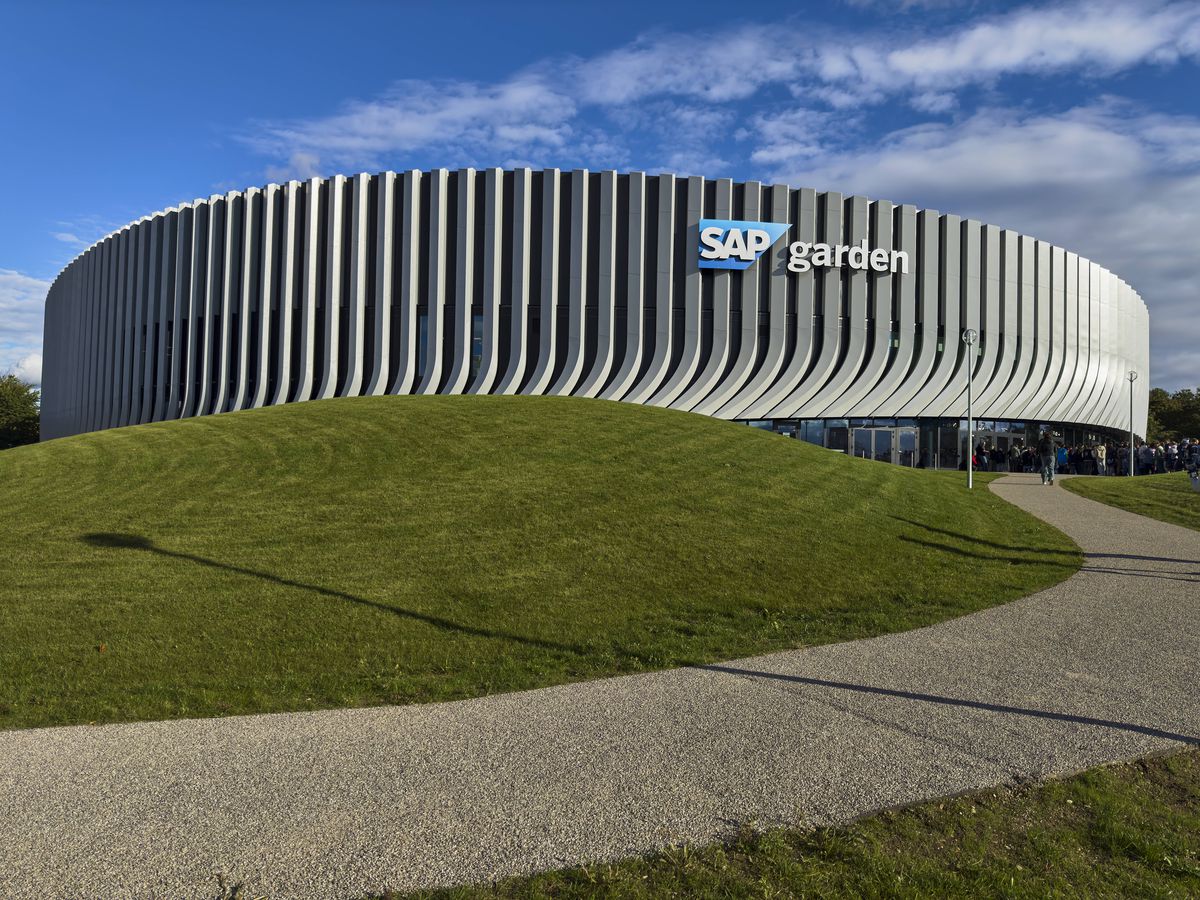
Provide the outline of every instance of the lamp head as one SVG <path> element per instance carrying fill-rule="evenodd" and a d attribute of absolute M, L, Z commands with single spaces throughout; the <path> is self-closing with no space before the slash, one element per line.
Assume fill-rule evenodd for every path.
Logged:
<path fill-rule="evenodd" d="M 974 329 L 966 329 L 962 335 L 962 340 L 968 345 L 973 345 L 977 339 L 978 335 Z"/>

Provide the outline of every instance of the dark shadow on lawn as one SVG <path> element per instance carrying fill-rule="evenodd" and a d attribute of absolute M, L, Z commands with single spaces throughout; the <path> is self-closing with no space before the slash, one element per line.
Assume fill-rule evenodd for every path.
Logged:
<path fill-rule="evenodd" d="M 393 606 L 324 587 L 294 581 L 271 574 L 220 562 L 195 555 L 171 550 L 157 546 L 150 539 L 140 535 L 115 533 L 92 533 L 80 536 L 80 540 L 95 547 L 123 550 L 128 549 L 145 551 L 257 578 L 287 587 L 309 591 L 323 596 L 337 598 L 447 630 L 484 638 L 501 639 L 549 650 L 581 655 L 583 651 L 578 647 L 519 635 L 462 625 L 446 619 Z"/>
<path fill-rule="evenodd" d="M 899 539 L 905 542 L 952 554 L 981 560 L 1006 562 L 1025 565 L 1034 564 L 1068 565 L 1068 561 L 1049 559 L 1044 560 L 998 555 L 965 549 L 938 542 L 924 540 L 900 534 Z M 1184 573 L 1160 572 L 1153 570 L 1141 570 L 1083 565 L 1079 571 L 1146 577 L 1156 577 L 1172 580 L 1193 581 L 1197 579 L 1182 577 L 1197 573 Z M 1173 562 L 1190 564 L 1191 561 L 1120 554 L 1101 554 L 1083 553 L 1085 562 L 1093 558 L 1115 558 L 1135 560 Z M 1001 547 L 1004 545 L 992 544 L 992 546 Z M 1035 550 L 1025 552 L 1045 552 Z"/>
<path fill-rule="evenodd" d="M 1070 562 L 1066 559 L 1041 559 L 1026 557 L 1007 556 L 984 552 L 978 552 L 932 541 L 928 541 L 900 534 L 899 540 L 939 551 L 980 560 L 1026 565 L 1041 565 L 1046 564 L 1058 566 L 1069 566 Z M 1019 552 L 1059 552 L 1053 551 L 1024 550 L 1020 548 L 1010 548 Z"/>
<path fill-rule="evenodd" d="M 705 664 L 696 668 L 744 677 L 776 680 L 855 692 L 986 711 L 1060 721 L 1125 731 L 1200 746 L 1200 737 L 1184 735 L 1156 728 L 1123 722 L 1055 712 L 907 691 L 768 672 L 742 669 L 718 664 Z"/>
<path fill-rule="evenodd" d="M 1037 548 L 1011 545 L 974 537 L 962 533 L 940 528 L 898 516 L 890 515 L 892 519 L 936 533 L 956 539 L 986 546 L 999 550 L 1006 551 L 1074 557 L 1076 551 L 1048 548 Z"/>

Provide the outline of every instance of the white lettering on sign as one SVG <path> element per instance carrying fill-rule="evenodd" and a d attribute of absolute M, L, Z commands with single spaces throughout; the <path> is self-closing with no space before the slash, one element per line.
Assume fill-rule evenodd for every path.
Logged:
<path fill-rule="evenodd" d="M 744 230 L 733 228 L 726 230 L 716 226 L 704 228 L 699 235 L 704 249 L 700 252 L 701 259 L 712 260 L 726 260 L 733 257 L 749 262 L 755 260 L 760 252 L 768 248 L 774 240 L 766 230 L 750 228 Z"/>
<path fill-rule="evenodd" d="M 795 273 L 805 273 L 816 267 L 840 267 L 848 265 L 851 269 L 909 274 L 909 259 L 906 251 L 868 248 L 868 243 L 865 239 L 856 245 L 834 245 L 801 241 L 792 242 L 789 247 L 788 271 Z"/>

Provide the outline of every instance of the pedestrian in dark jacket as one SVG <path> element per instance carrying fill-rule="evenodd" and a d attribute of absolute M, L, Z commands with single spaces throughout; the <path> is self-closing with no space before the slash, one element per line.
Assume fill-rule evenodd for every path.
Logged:
<path fill-rule="evenodd" d="M 1053 485 L 1055 473 L 1058 446 L 1051 433 L 1047 431 L 1043 435 L 1038 445 L 1038 451 L 1041 471 L 1042 485 L 1048 484 Z"/>

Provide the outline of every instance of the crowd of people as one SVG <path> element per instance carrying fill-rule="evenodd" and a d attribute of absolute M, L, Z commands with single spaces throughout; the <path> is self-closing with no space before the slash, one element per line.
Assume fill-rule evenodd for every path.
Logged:
<path fill-rule="evenodd" d="M 1129 442 L 1098 442 L 1064 446 L 1049 432 L 1044 432 L 1035 446 L 1028 446 L 1016 438 L 1007 451 L 982 440 L 973 453 L 974 466 L 979 471 L 1012 472 L 1041 472 L 1045 483 L 1053 483 L 1054 474 L 1125 476 L 1129 474 L 1130 456 Z M 1200 466 L 1200 441 L 1185 439 L 1181 441 L 1146 442 L 1138 440 L 1133 453 L 1134 475 L 1159 474 L 1194 469 Z"/>

